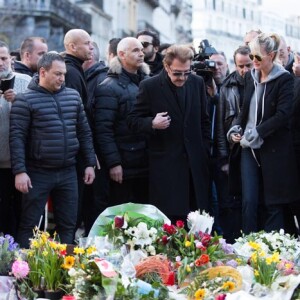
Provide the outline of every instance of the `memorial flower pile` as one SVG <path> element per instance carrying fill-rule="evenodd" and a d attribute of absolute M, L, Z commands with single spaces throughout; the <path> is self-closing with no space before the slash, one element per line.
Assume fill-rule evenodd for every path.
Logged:
<path fill-rule="evenodd" d="M 204 212 L 196 211 L 190 213 L 187 218 L 187 224 L 189 231 L 185 230 L 185 222 L 181 220 L 178 220 L 175 225 L 164 224 L 160 230 L 159 234 L 159 238 L 156 245 L 157 253 L 166 255 L 174 264 L 176 270 L 178 282 L 180 284 L 188 277 L 192 278 L 197 275 L 200 271 L 213 265 L 229 257 L 225 250 L 227 244 L 220 236 L 214 235 L 215 236 L 210 235 L 213 222 L 213 218 Z"/>

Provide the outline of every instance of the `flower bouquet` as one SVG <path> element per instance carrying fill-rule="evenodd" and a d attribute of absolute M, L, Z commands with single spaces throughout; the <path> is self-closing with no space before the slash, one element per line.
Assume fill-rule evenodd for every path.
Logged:
<path fill-rule="evenodd" d="M 66 245 L 58 242 L 55 232 L 52 239 L 48 232 L 41 231 L 36 228 L 34 231 L 34 237 L 30 241 L 30 249 L 24 249 L 25 259 L 28 263 L 30 271 L 28 275 L 28 280 L 29 284 L 35 291 L 44 290 L 51 293 L 62 294 L 62 288 L 66 281 L 67 271 L 63 268 L 64 258 L 66 255 Z"/>
<path fill-rule="evenodd" d="M 0 299 L 6 299 L 12 296 L 14 284 L 15 279 L 10 275 L 11 267 L 18 254 L 18 244 L 15 242 L 13 237 L 9 235 L 5 235 L 1 234 L 0 237 Z"/>
<path fill-rule="evenodd" d="M 124 244 L 128 245 L 131 249 L 142 249 L 150 254 L 155 255 L 155 249 L 152 245 L 156 239 L 157 234 L 157 230 L 164 222 L 171 223 L 165 215 L 152 205 L 146 205 L 140 204 L 128 203 L 107 208 L 104 212 L 102 212 L 95 222 L 89 234 L 89 237 L 101 236 L 106 238 L 112 243 L 115 248 L 119 248 Z"/>
<path fill-rule="evenodd" d="M 13 237 L 9 235 L 5 235 L 1 234 L 0 237 L 0 274 L 1 276 L 5 275 L 9 275 L 10 270 L 13 263 L 17 256 L 18 244 L 16 243 L 15 242 Z"/>
<path fill-rule="evenodd" d="M 225 299 L 228 292 L 234 292 L 242 288 L 242 277 L 240 273 L 235 269 L 231 267 L 227 266 L 220 266 L 216 267 L 213 267 L 201 272 L 200 274 L 196 276 L 192 283 L 183 291 L 188 295 L 189 299 L 200 300 L 206 300 Z"/>
<path fill-rule="evenodd" d="M 156 245 L 157 253 L 166 255 L 174 264 L 177 275 L 178 284 L 182 286 L 188 284 L 200 271 L 210 267 L 214 264 L 223 260 L 228 260 L 233 255 L 226 243 L 221 237 L 216 235 L 212 236 L 210 234 L 213 222 L 213 218 L 204 212 L 196 211 L 190 213 L 187 218 L 188 232 L 185 228 L 185 224 L 182 220 L 178 220 L 175 225 L 164 224 L 161 228 L 158 234 L 158 239 Z"/>

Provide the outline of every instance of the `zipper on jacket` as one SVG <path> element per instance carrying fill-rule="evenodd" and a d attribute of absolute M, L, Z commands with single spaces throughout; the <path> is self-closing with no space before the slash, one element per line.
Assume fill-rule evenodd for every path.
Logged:
<path fill-rule="evenodd" d="M 58 113 L 58 114 L 63 126 L 64 142 L 64 153 L 63 166 L 67 165 L 66 164 L 67 150 L 67 133 L 65 121 L 63 117 L 60 104 L 57 100 L 54 94 L 53 97 L 57 105 Z"/>

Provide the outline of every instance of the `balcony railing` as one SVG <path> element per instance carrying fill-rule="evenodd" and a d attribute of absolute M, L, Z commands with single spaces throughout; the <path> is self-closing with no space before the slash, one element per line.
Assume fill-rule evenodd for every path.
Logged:
<path fill-rule="evenodd" d="M 77 6 L 65 0 L 0 0 L 0 6 L 1 14 L 12 15 L 18 15 L 43 16 L 47 16 L 53 18 L 57 23 L 62 24 L 70 28 L 81 28 L 87 31 L 91 31 L 91 15 L 85 12 Z"/>

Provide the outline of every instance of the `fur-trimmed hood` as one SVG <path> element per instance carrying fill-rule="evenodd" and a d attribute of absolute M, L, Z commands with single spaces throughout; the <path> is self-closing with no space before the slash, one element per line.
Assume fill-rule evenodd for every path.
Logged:
<path fill-rule="evenodd" d="M 118 74 L 118 75 L 122 73 L 122 65 L 118 57 L 114 57 L 110 62 L 109 64 L 109 68 L 108 73 L 111 74 Z M 150 73 L 150 69 L 148 65 L 144 62 L 140 68 L 139 69 L 140 72 L 146 75 L 149 75 Z"/>

